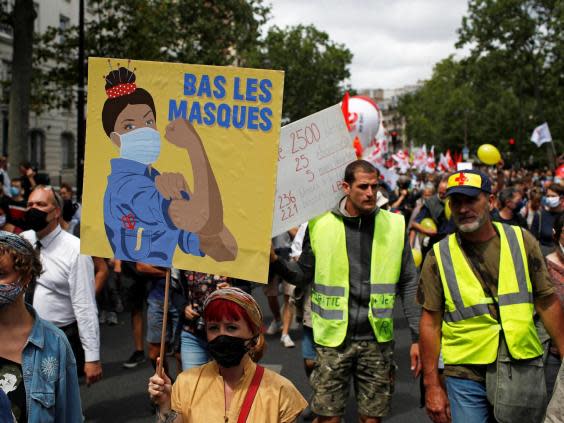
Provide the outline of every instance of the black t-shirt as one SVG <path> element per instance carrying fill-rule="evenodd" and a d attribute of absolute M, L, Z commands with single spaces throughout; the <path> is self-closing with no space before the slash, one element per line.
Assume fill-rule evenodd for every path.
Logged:
<path fill-rule="evenodd" d="M 498 222 L 521 227 L 527 229 L 527 222 L 524 217 L 523 217 L 518 213 L 513 213 L 513 217 L 510 219 L 506 219 L 502 217 L 499 209 L 495 209 L 491 212 L 492 220 Z"/>
<path fill-rule="evenodd" d="M 531 227 L 531 231 L 535 237 L 539 240 L 541 246 L 551 247 L 555 247 L 553 237 L 553 232 L 554 225 L 559 216 L 564 212 L 560 211 L 550 211 L 543 208 L 536 214 L 533 220 Z"/>
<path fill-rule="evenodd" d="M 6 394 L 11 403 L 12 412 L 18 423 L 27 423 L 26 393 L 24 384 L 21 364 L 16 363 L 10 360 L 0 357 L 0 387 Z"/>
<path fill-rule="evenodd" d="M 11 199 L 2 193 L 0 193 L 0 208 L 2 208 L 5 214 L 8 215 L 9 211 L 9 206 Z"/>

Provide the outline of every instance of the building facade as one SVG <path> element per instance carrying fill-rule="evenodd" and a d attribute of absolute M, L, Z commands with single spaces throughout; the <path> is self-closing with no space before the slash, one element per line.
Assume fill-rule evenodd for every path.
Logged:
<path fill-rule="evenodd" d="M 28 159 L 39 172 L 48 174 L 53 185 L 58 185 L 62 182 L 67 182 L 72 185 L 76 185 L 76 158 L 77 128 L 76 105 L 69 109 L 57 109 L 49 110 L 39 115 L 31 112 L 29 122 L 28 148 Z M 43 33 L 49 27 L 65 28 L 78 24 L 79 14 L 79 0 L 39 0 L 34 3 L 37 15 L 34 25 L 36 33 Z M 11 68 L 13 39 L 12 28 L 8 26 L 0 26 L 0 79 L 6 81 L 11 80 Z M 8 104 L 0 104 L 2 154 L 6 155 L 8 151 Z M 10 163 L 9 173 L 16 176 L 18 163 Z M 8 94 L 3 98 L 9 98 Z"/>

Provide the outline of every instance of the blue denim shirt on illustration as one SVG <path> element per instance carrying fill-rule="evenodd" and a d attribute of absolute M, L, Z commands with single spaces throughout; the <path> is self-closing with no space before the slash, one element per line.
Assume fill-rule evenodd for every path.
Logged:
<path fill-rule="evenodd" d="M 155 178 L 160 174 L 157 170 L 142 163 L 124 158 L 111 159 L 111 172 L 108 178 L 104 199 L 104 220 L 106 233 L 116 259 L 141 262 L 157 266 L 170 267 L 177 244 L 183 252 L 197 256 L 205 256 L 200 249 L 200 241 L 198 235 L 177 228 L 171 220 L 168 214 L 168 209 L 172 200 L 166 200 L 155 187 Z M 188 194 L 183 192 L 183 198 L 189 199 Z"/>

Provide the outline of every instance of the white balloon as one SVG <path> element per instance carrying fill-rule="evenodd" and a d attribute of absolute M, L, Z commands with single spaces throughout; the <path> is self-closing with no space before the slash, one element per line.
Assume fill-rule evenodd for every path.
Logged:
<path fill-rule="evenodd" d="M 348 108 L 351 140 L 354 140 L 357 136 L 363 149 L 366 149 L 376 138 L 376 136 L 380 127 L 381 117 L 381 113 L 376 103 L 371 98 L 363 96 L 354 96 L 349 98 Z"/>

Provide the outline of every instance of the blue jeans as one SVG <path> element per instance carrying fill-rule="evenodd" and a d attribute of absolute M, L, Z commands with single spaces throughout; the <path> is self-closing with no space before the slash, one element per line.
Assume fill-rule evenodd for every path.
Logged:
<path fill-rule="evenodd" d="M 304 360 L 310 360 L 314 361 L 316 359 L 316 355 L 315 350 L 313 338 L 313 332 L 312 328 L 307 326 L 303 326 L 302 351 L 302 356 Z"/>
<path fill-rule="evenodd" d="M 160 344 L 163 320 L 163 316 L 164 300 L 154 299 L 149 298 L 147 301 L 147 320 L 146 339 L 148 343 Z M 180 315 L 177 309 L 170 303 L 167 324 L 167 329 L 166 342 L 177 345 Z"/>
<path fill-rule="evenodd" d="M 446 385 L 452 419 L 452 423 L 495 423 L 495 419 L 493 415 L 493 408 L 487 398 L 485 383 L 482 383 L 471 380 L 453 377 L 446 377 Z"/>
<path fill-rule="evenodd" d="M 211 359 L 207 351 L 207 343 L 203 340 L 194 335 L 186 330 L 182 330 L 181 337 L 181 362 L 183 371 L 206 364 Z"/>

